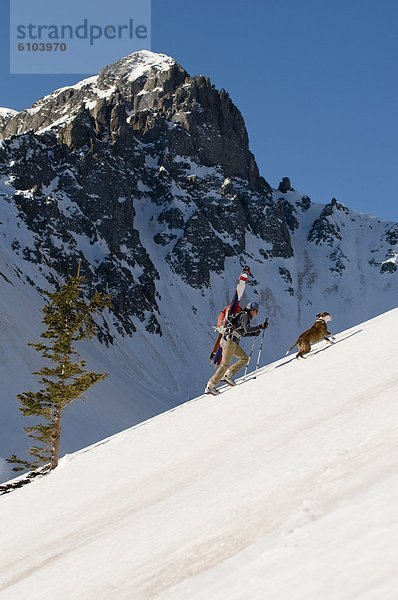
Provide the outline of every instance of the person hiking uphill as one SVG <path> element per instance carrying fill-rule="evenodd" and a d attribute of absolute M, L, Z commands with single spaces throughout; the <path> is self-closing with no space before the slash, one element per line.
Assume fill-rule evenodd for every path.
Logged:
<path fill-rule="evenodd" d="M 251 319 L 255 318 L 259 312 L 259 306 L 257 302 L 250 302 L 243 311 L 232 317 L 227 323 L 221 344 L 222 348 L 222 360 L 221 364 L 215 373 L 209 380 L 205 389 L 206 394 L 218 395 L 220 393 L 216 387 L 221 380 L 231 386 L 236 386 L 233 376 L 248 363 L 248 357 L 244 350 L 240 347 L 240 337 L 257 336 L 262 329 L 266 329 L 268 325 L 267 321 L 256 326 L 250 326 Z M 230 367 L 230 362 L 235 355 L 239 359 Z"/>

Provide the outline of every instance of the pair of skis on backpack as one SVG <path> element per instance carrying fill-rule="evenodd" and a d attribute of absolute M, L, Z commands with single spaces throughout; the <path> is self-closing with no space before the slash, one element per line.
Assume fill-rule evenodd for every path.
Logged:
<path fill-rule="evenodd" d="M 244 292 L 246 283 L 251 273 L 250 268 L 246 265 L 240 274 L 235 291 L 230 303 L 222 310 L 218 317 L 216 331 L 218 331 L 218 335 L 210 355 L 210 362 L 214 364 L 215 367 L 221 364 L 222 356 L 222 349 L 220 344 L 225 331 L 226 325 L 231 317 L 239 312 L 241 309 L 239 302 Z"/>
<path fill-rule="evenodd" d="M 239 302 L 244 292 L 246 283 L 251 273 L 249 267 L 245 266 L 240 274 L 235 291 L 230 303 L 220 312 L 215 330 L 219 333 L 210 356 L 210 362 L 214 364 L 215 369 L 221 364 L 222 356 L 221 340 L 233 322 L 233 319 L 242 311 Z M 232 375 L 227 371 L 220 383 L 225 383 L 230 387 L 234 387 L 238 384 L 232 379 Z M 209 381 L 205 390 L 205 394 L 216 396 L 221 392 Z M 256 342 L 256 338 L 252 345 L 242 384 L 245 380 Z M 261 339 L 260 348 L 257 361 L 256 372 L 258 369 L 263 343 L 264 329 L 263 327 L 263 335 Z"/>

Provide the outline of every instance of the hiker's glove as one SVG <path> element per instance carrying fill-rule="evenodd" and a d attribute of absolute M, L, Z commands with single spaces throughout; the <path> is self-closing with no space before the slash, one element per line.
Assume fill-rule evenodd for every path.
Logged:
<path fill-rule="evenodd" d="M 268 327 L 268 321 L 266 321 L 262 323 L 261 326 L 262 329 L 267 329 Z"/>

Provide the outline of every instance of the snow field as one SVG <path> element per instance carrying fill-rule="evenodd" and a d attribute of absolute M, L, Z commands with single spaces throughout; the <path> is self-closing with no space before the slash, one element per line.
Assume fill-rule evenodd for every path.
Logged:
<path fill-rule="evenodd" d="M 141 599 L 210 599 L 345 600 L 352 598 L 394 600 L 398 586 L 396 559 L 398 544 L 398 476 L 396 462 L 397 431 L 396 406 L 398 374 L 394 366 L 398 309 L 339 334 L 335 345 L 318 344 L 307 360 L 298 362 L 291 356 L 263 368 L 256 377 L 216 398 L 203 396 L 63 459 L 57 471 L 0 499 L 1 541 L 0 591 L 2 599 L 24 598 Z"/>

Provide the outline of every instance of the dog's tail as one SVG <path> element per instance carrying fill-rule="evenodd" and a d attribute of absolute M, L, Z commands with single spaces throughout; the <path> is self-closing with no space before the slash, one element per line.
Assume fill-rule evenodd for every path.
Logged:
<path fill-rule="evenodd" d="M 291 350 L 296 346 L 297 346 L 298 342 L 298 340 L 286 351 L 285 356 L 288 355 Z"/>

